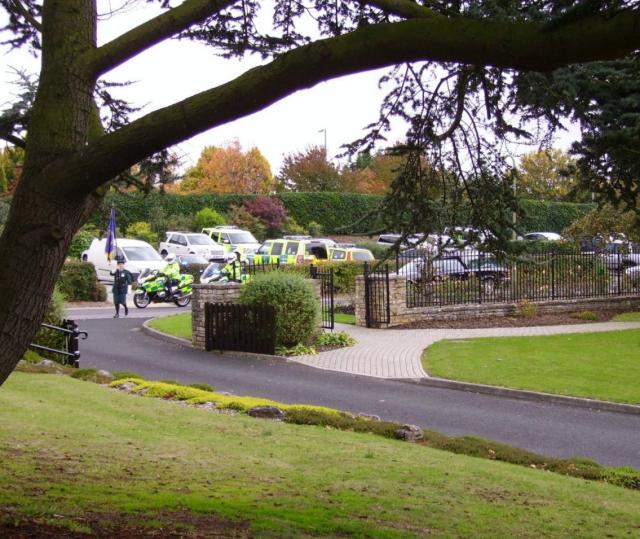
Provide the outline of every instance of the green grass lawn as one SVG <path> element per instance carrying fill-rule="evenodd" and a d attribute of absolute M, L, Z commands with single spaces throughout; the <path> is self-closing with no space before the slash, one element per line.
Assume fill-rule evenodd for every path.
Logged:
<path fill-rule="evenodd" d="M 615 332 L 571 334 L 535 337 L 506 337 L 440 341 L 429 347 L 423 354 L 423 368 L 433 376 L 452 379 L 515 388 L 634 404 L 640 403 L 640 330 L 613 331 Z"/>
<path fill-rule="evenodd" d="M 625 312 L 627 313 L 622 313 L 615 316 L 611 321 L 622 322 L 633 322 L 640 321 L 640 312 Z"/>
<path fill-rule="evenodd" d="M 192 338 L 192 325 L 191 312 L 167 316 L 154 319 L 149 322 L 149 326 L 159 331 L 178 337 L 189 340 Z"/>
<path fill-rule="evenodd" d="M 355 325 L 355 314 L 351 314 L 338 312 L 334 312 L 334 322 L 339 323 Z"/>
<path fill-rule="evenodd" d="M 477 459 L 375 436 L 218 414 L 157 399 L 136 397 L 63 376 L 14 373 L 0 389 L 0 536 L 4 524 L 36 519 L 86 532 L 96 524 L 104 530 L 115 524 L 162 527 L 162 532 L 229 526 L 226 535 L 281 538 L 316 537 L 602 537 L 628 537 L 640 534 L 640 492 L 488 460 Z"/>

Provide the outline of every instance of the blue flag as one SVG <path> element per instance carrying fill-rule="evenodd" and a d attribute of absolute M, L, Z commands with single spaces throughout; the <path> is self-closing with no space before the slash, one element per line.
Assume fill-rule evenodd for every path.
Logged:
<path fill-rule="evenodd" d="M 112 207 L 109 220 L 107 232 L 105 248 L 105 252 L 108 262 L 115 258 L 116 252 L 116 227 L 115 208 Z"/>

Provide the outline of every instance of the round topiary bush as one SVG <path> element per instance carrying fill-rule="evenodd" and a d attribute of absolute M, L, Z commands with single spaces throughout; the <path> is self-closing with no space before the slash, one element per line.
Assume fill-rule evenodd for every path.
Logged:
<path fill-rule="evenodd" d="M 264 304 L 273 305 L 276 309 L 276 343 L 280 346 L 290 346 L 308 342 L 318 329 L 320 321 L 320 308 L 313 285 L 300 276 L 281 272 L 275 271 L 256 276 L 241 289 L 240 303 L 253 305 Z"/>

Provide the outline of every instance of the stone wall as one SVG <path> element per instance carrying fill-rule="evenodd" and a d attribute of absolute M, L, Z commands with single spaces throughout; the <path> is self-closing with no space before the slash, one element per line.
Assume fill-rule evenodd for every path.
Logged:
<path fill-rule="evenodd" d="M 518 303 L 493 303 L 452 305 L 440 307 L 434 306 L 409 308 L 406 304 L 406 279 L 401 276 L 390 276 L 389 281 L 390 324 L 373 324 L 373 327 L 392 327 L 427 320 L 449 320 L 501 316 L 511 316 L 518 313 Z M 573 312 L 585 310 L 616 309 L 640 310 L 640 296 L 631 295 L 600 298 L 544 301 L 535 302 L 538 307 L 538 313 L 563 312 Z M 356 324 L 360 326 L 366 326 L 366 311 L 364 293 L 364 277 L 359 275 L 356 279 Z"/>
<path fill-rule="evenodd" d="M 194 348 L 205 350 L 205 320 L 204 307 L 205 303 L 235 303 L 239 297 L 241 284 L 229 282 L 227 283 L 221 283 L 201 284 L 193 285 L 192 306 L 192 341 Z"/>

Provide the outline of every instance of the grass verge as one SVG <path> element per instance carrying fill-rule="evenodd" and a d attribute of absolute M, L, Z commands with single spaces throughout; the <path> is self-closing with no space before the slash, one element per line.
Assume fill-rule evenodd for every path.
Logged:
<path fill-rule="evenodd" d="M 19 528 L 26 523 L 59 526 L 76 531 L 144 532 L 148 534 L 195 533 L 211 528 L 226 537 L 450 537 L 455 536 L 600 537 L 604 528 L 612 538 L 640 533 L 638 514 L 640 492 L 486 460 L 476 459 L 365 434 L 255 420 L 242 415 L 234 417 L 171 404 L 160 399 L 136 398 L 68 377 L 14 373 L 0 391 L 0 513 L 0 532 Z"/>
<path fill-rule="evenodd" d="M 615 316 L 611 321 L 618 322 L 635 322 L 640 321 L 640 312 L 625 312 L 627 313 L 622 313 Z"/>
<path fill-rule="evenodd" d="M 148 322 L 149 327 L 161 332 L 184 339 L 191 340 L 192 336 L 192 323 L 191 312 L 161 317 L 153 319 Z"/>
<path fill-rule="evenodd" d="M 532 337 L 506 337 L 440 341 L 427 348 L 422 356 L 423 366 L 431 375 L 449 379 L 609 401 L 636 404 L 640 403 L 640 363 L 637 358 L 640 347 L 640 329 L 609 332 L 569 334 Z"/>

